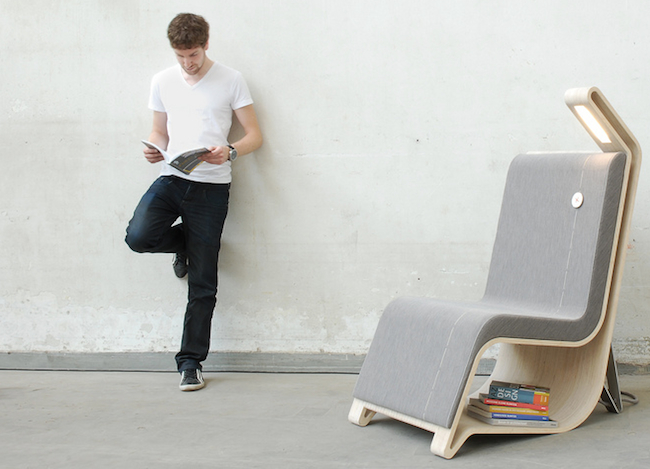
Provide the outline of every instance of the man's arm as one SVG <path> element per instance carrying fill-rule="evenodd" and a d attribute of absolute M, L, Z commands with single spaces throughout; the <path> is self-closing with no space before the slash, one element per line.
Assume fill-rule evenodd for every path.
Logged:
<path fill-rule="evenodd" d="M 242 126 L 245 133 L 244 137 L 231 145 L 235 148 L 240 156 L 245 155 L 254 151 L 261 147 L 263 139 L 255 111 L 252 104 L 236 110 L 234 111 L 235 115 Z"/>
<path fill-rule="evenodd" d="M 149 141 L 157 145 L 161 148 L 166 150 L 169 140 L 167 129 L 167 114 L 164 112 L 153 111 L 153 123 L 152 130 L 148 138 Z M 151 163 L 156 163 L 165 159 L 163 157 L 157 150 L 145 147 L 143 151 L 145 158 Z"/>
<path fill-rule="evenodd" d="M 252 104 L 235 110 L 234 112 L 244 131 L 244 137 L 237 141 L 231 144 L 237 151 L 238 156 L 245 155 L 259 149 L 263 142 L 263 139 L 255 111 Z M 200 158 L 212 164 L 224 164 L 228 159 L 230 149 L 226 146 L 210 148 L 211 153 Z"/>

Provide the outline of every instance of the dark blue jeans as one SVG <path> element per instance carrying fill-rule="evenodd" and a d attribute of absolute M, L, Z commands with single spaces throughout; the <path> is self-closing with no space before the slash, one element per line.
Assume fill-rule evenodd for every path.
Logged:
<path fill-rule="evenodd" d="M 141 199 L 127 228 L 126 242 L 133 251 L 144 253 L 185 253 L 188 260 L 188 296 L 181 347 L 176 357 L 178 371 L 194 368 L 201 369 L 201 362 L 207 358 L 210 343 L 211 323 L 217 295 L 217 266 L 222 233 L 228 209 L 230 184 L 219 184 L 197 183 L 173 176 L 165 176 L 157 179 Z M 179 216 L 182 222 L 174 225 Z"/>

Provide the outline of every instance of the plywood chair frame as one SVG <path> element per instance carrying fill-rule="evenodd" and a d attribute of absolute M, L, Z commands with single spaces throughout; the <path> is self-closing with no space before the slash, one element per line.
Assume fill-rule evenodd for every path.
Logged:
<path fill-rule="evenodd" d="M 538 434 L 561 433 L 574 429 L 586 420 L 599 402 L 611 357 L 611 345 L 629 235 L 641 160 L 641 151 L 638 142 L 597 87 L 572 89 L 565 93 L 565 102 L 604 152 L 624 152 L 627 156 L 625 173 L 610 267 L 601 321 L 591 334 L 583 340 L 572 342 L 563 341 L 497 338 L 484 344 L 472 363 L 470 376 L 475 376 L 482 354 L 495 344 L 500 344 L 499 354 L 494 370 L 485 385 L 470 396 L 471 378 L 467 383 L 451 426 L 447 428 L 362 400 L 355 398 L 349 413 L 349 421 L 360 426 L 368 425 L 376 412 L 434 433 L 430 451 L 446 459 L 453 457 L 468 438 L 475 434 Z M 476 420 L 467 414 L 468 399 L 486 391 L 491 380 L 526 383 L 549 387 L 552 391 L 551 419 L 559 423 L 555 428 L 515 427 L 493 426 Z M 584 120 L 585 110 L 601 125 L 600 131 Z"/>

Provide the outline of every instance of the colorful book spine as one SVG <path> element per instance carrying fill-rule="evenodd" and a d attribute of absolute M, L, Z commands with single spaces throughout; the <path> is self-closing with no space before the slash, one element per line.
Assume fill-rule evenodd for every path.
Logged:
<path fill-rule="evenodd" d="M 534 415 L 544 415 L 548 416 L 548 410 L 541 410 L 533 409 L 525 407 L 515 407 L 496 405 L 490 405 L 478 399 L 471 398 L 469 402 L 471 406 L 472 405 L 480 409 L 484 410 L 488 412 L 505 413 L 521 414 Z"/>
<path fill-rule="evenodd" d="M 487 418 L 496 419 L 502 419 L 525 420 L 546 421 L 550 420 L 548 415 L 541 415 L 519 414 L 512 413 L 492 412 L 486 411 L 470 405 L 471 411 Z"/>
<path fill-rule="evenodd" d="M 529 404 L 521 402 L 509 401 L 490 398 L 487 394 L 480 394 L 481 403 L 482 402 L 489 405 L 501 406 L 515 408 L 527 408 L 536 410 L 541 411 L 548 411 L 549 407 L 546 405 Z"/>
<path fill-rule="evenodd" d="M 531 427 L 554 428 L 558 428 L 558 423 L 552 420 L 546 421 L 527 420 L 509 419 L 495 419 L 486 417 L 475 412 L 473 412 L 471 405 L 468 409 L 469 415 L 488 424 L 498 426 L 512 426 Z"/>
<path fill-rule="evenodd" d="M 494 381 L 490 384 L 489 393 L 489 397 L 494 399 L 540 405 L 548 405 L 549 399 L 549 390 L 546 388 L 542 388 L 526 385 Z"/>

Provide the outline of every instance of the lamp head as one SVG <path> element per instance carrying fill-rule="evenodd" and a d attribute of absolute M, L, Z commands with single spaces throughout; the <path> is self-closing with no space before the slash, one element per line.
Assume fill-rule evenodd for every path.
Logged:
<path fill-rule="evenodd" d="M 631 155 L 633 151 L 640 151 L 638 142 L 610 104 L 597 87 L 577 88 L 568 90 L 565 94 L 565 102 L 594 140 L 604 152 L 616 152 L 621 151 Z"/>

